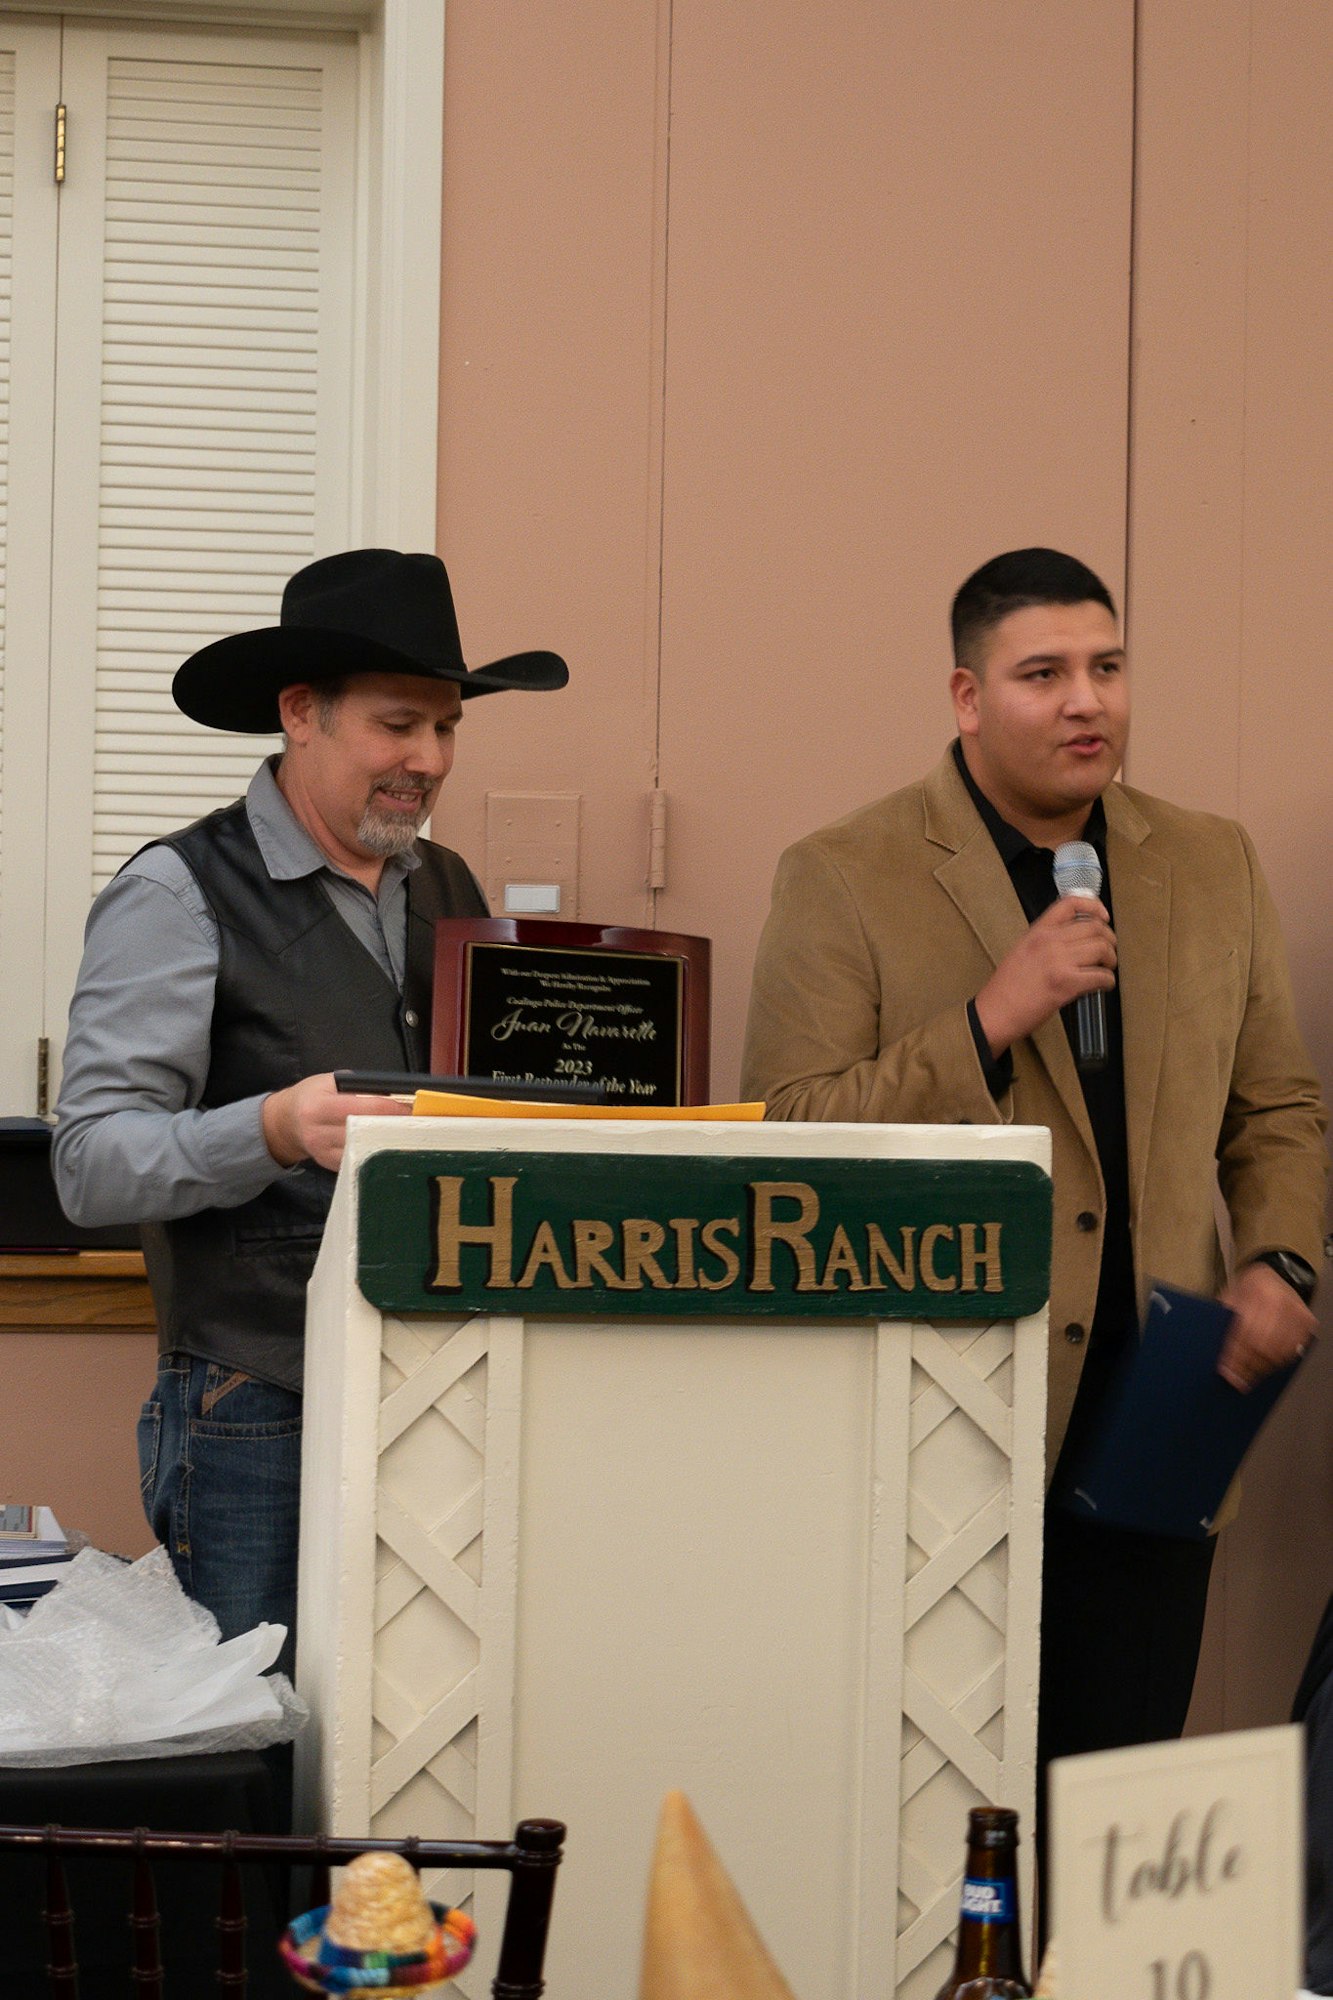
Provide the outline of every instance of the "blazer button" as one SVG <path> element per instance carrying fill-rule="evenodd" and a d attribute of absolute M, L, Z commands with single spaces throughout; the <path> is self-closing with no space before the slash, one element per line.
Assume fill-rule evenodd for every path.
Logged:
<path fill-rule="evenodd" d="M 1067 1324 L 1064 1331 L 1066 1340 L 1071 1344 L 1076 1345 L 1081 1344 L 1085 1338 L 1085 1327 L 1080 1323 L 1072 1322 Z"/>
<path fill-rule="evenodd" d="M 1092 1211 L 1084 1211 L 1079 1213 L 1076 1219 L 1076 1227 L 1083 1232 L 1090 1232 L 1096 1229 L 1098 1220 L 1097 1216 Z"/>
<path fill-rule="evenodd" d="M 418 1017 L 417 1013 L 414 1009 L 408 1008 L 404 1010 L 404 1019 L 407 1026 L 414 1028 L 418 1025 Z"/>

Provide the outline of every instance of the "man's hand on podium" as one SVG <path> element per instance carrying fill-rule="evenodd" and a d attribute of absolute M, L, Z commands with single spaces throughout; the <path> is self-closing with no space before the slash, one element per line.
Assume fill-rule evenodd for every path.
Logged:
<path fill-rule="evenodd" d="M 308 1159 L 334 1172 L 339 1167 L 345 1146 L 346 1122 L 350 1116 L 408 1116 L 412 1107 L 393 1097 L 339 1092 L 333 1073 L 320 1073 L 268 1095 L 263 1104 L 262 1121 L 264 1140 L 273 1159 L 285 1169 Z"/>

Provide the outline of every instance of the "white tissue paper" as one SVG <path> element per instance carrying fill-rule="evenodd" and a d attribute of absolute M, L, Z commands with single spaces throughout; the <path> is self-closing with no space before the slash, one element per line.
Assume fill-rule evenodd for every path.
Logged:
<path fill-rule="evenodd" d="M 265 1623 L 222 1644 L 214 1616 L 185 1596 L 160 1546 L 132 1565 L 88 1548 L 73 1559 L 63 1580 L 20 1621 L 0 1623 L 0 1764 L 44 1766 L 265 1747 L 294 1737 L 309 1715 L 284 1675 L 265 1674 L 281 1650 L 286 1628 Z"/>

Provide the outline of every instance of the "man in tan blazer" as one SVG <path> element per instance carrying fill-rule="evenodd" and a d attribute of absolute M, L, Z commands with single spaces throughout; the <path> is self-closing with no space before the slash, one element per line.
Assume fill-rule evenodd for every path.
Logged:
<path fill-rule="evenodd" d="M 996 557 L 955 598 L 952 694 L 960 738 L 928 777 L 802 840 L 782 857 L 756 965 L 741 1089 L 781 1119 L 1027 1123 L 1051 1128 L 1054 1193 L 1048 1458 L 1058 1496 L 1061 1445 L 1086 1435 L 1151 1280 L 1222 1294 L 1234 1315 L 1221 1372 L 1243 1389 L 1308 1345 L 1326 1166 L 1319 1088 L 1296 1027 L 1278 924 L 1248 836 L 1236 823 L 1172 806 L 1114 782 L 1129 731 L 1128 677 L 1113 603 L 1103 583 L 1079 561 L 1044 549 Z M 1048 1509 L 1043 1617 L 1042 1757 L 1178 1734 L 1189 1706 L 1213 1543 L 1174 1542 L 1077 1522 L 1054 1502 Z M 1098 848 L 1106 878 L 1100 899 L 1054 897 L 1050 850 L 1084 838 Z M 1072 1019 L 1078 995 L 1104 993 L 1110 1058 L 1102 1070 L 1079 1070 Z M 1227 1281 L 1213 1210 L 1219 1181 L 1234 1235 L 1234 1275 Z"/>

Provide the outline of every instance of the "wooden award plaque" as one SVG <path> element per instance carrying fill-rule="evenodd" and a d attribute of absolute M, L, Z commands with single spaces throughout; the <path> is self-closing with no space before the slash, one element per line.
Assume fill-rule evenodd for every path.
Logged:
<path fill-rule="evenodd" d="M 506 1083 L 592 1087 L 628 1104 L 691 1105 L 709 1101 L 710 943 L 704 938 L 624 927 L 524 918 L 441 918 L 436 925 L 431 1062 L 434 1072 L 495 1081 L 498 1096 Z"/>

